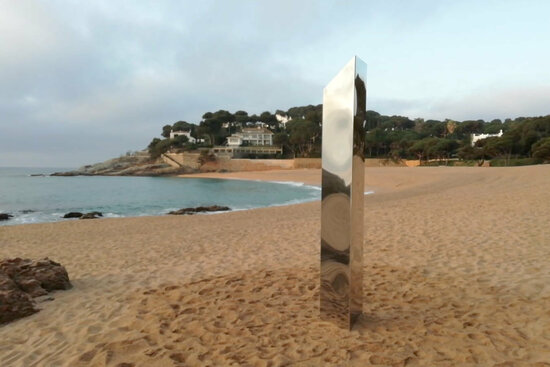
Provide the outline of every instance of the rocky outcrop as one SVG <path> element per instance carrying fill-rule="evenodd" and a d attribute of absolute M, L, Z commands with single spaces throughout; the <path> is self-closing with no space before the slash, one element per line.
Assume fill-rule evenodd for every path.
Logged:
<path fill-rule="evenodd" d="M 79 218 L 83 216 L 83 213 L 79 212 L 69 212 L 64 215 L 63 218 L 67 219 L 68 218 Z"/>
<path fill-rule="evenodd" d="M 79 219 L 96 219 L 103 216 L 101 212 L 93 211 L 95 212 L 90 212 L 82 215 Z"/>
<path fill-rule="evenodd" d="M 229 207 L 225 206 L 212 205 L 214 206 L 209 206 L 205 207 L 203 206 L 187 208 L 183 208 L 175 211 L 171 211 L 167 214 L 174 215 L 191 215 L 196 213 L 205 212 L 210 212 L 227 211 L 231 210 Z"/>
<path fill-rule="evenodd" d="M 32 314 L 38 312 L 33 301 L 31 296 L 20 289 L 18 287 L 12 278 L 0 272 L 0 324 L 6 323 Z"/>
<path fill-rule="evenodd" d="M 72 287 L 66 269 L 58 263 L 47 258 L 40 260 L 36 260 L 15 258 L 13 259 L 0 260 L 0 273 L 4 274 L 12 278 L 19 287 L 24 291 L 35 297 L 47 294 L 48 291 L 68 289 Z"/>
<path fill-rule="evenodd" d="M 52 173 L 51 176 L 62 176 L 66 177 L 75 176 L 92 176 L 92 174 L 86 172 L 82 172 L 77 170 L 78 171 L 59 172 Z"/>
<path fill-rule="evenodd" d="M 28 259 L 14 258 L 16 259 L 6 259 L 0 261 L 0 324 L 33 314 L 38 311 L 32 298 L 36 297 L 43 296 L 54 290 L 62 290 L 71 288 L 71 284 L 69 280 L 68 274 L 64 267 L 52 260 L 46 259 L 36 261 Z"/>
<path fill-rule="evenodd" d="M 62 217 L 66 219 L 69 218 L 90 219 L 97 219 L 98 217 L 102 217 L 103 215 L 102 213 L 97 211 L 92 211 L 94 212 L 84 213 L 86 214 L 79 212 L 71 212 L 67 213 Z"/>
<path fill-rule="evenodd" d="M 0 221 L 7 220 L 13 217 L 14 216 L 6 213 L 0 213 Z"/>
<path fill-rule="evenodd" d="M 163 176 L 194 172 L 190 169 L 181 167 L 173 167 L 159 159 L 152 161 L 149 155 L 146 151 L 141 151 L 111 159 L 104 162 L 84 166 L 73 171 L 65 172 L 57 172 L 52 174 L 52 176 L 142 176 Z"/>

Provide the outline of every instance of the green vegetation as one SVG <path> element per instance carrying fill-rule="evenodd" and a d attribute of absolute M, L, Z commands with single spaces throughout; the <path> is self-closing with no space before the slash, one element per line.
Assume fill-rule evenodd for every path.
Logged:
<path fill-rule="evenodd" d="M 491 121 L 477 120 L 458 121 L 447 119 L 442 121 L 438 120 L 417 118 L 413 120 L 403 116 L 386 116 L 373 111 L 367 111 L 365 127 L 365 154 L 366 158 L 403 159 L 420 159 L 423 165 L 433 164 L 462 165 L 482 164 L 486 160 L 492 160 L 494 165 L 508 165 L 531 164 L 550 162 L 550 116 L 509 119 L 503 121 L 496 119 Z M 287 111 L 277 110 L 274 115 L 270 111 L 249 115 L 247 111 L 239 110 L 234 113 L 224 110 L 205 113 L 197 124 L 181 121 L 162 127 L 162 139 L 155 138 L 148 147 L 151 157 L 155 158 L 169 150 L 177 150 L 182 151 L 224 144 L 227 137 L 245 128 L 261 124 L 274 132 L 273 143 L 283 148 L 283 158 L 296 157 L 321 157 L 321 139 L 322 105 L 309 106 L 293 107 Z M 471 134 L 494 134 L 503 131 L 502 137 L 492 137 L 476 142 L 475 146 L 471 146 Z M 202 143 L 196 144 L 189 142 L 185 136 L 169 139 L 171 130 L 178 131 L 189 131 L 191 137 Z M 276 114 L 293 118 L 285 125 L 277 121 Z M 433 163 L 434 159 L 440 163 Z"/>
<path fill-rule="evenodd" d="M 163 140 L 156 138 L 152 140 L 148 147 L 149 155 L 150 153 L 151 158 L 155 159 L 159 157 L 166 152 L 171 149 L 176 149 L 185 151 L 192 150 L 197 148 L 196 144 L 190 143 L 188 142 L 188 138 L 185 136 L 178 136 L 172 139 L 168 138 Z"/>
<path fill-rule="evenodd" d="M 546 138 L 541 139 L 536 142 L 532 145 L 532 152 L 533 158 L 539 159 L 541 160 L 550 161 L 550 137 L 546 137 Z"/>
<path fill-rule="evenodd" d="M 246 111 L 240 110 L 234 113 L 224 110 L 220 110 L 216 112 L 206 112 L 198 124 L 192 124 L 185 121 L 179 121 L 171 125 L 163 125 L 161 135 L 164 139 L 154 138 L 148 147 L 151 158 L 157 158 L 169 150 L 183 151 L 224 144 L 227 137 L 239 131 L 243 128 L 256 126 L 260 124 L 271 130 L 274 134 L 274 144 L 283 147 L 283 155 L 278 158 L 290 158 L 295 156 L 304 157 L 320 157 L 322 105 L 309 106 L 292 108 L 288 111 L 277 110 L 275 115 L 268 111 L 250 115 Z M 170 138 L 170 131 L 189 131 L 191 136 L 195 139 L 200 139 L 201 143 L 196 144 L 186 141 Z M 294 118 L 287 123 L 286 127 L 278 122 L 276 114 Z"/>
<path fill-rule="evenodd" d="M 469 120 L 461 122 L 450 120 L 441 121 L 417 119 L 413 120 L 400 116 L 384 116 L 372 111 L 367 111 L 367 118 L 366 144 L 365 153 L 366 157 L 416 159 L 423 161 L 423 165 L 437 165 L 442 163 L 427 163 L 432 160 L 438 160 L 450 165 L 457 165 L 448 159 L 459 159 L 468 164 L 476 160 L 480 164 L 489 159 L 494 160 L 500 165 L 536 164 L 550 161 L 550 116 L 525 118 L 508 119 L 503 122 L 499 119 L 488 122 L 481 120 Z M 475 146 L 471 146 L 471 134 L 494 134 L 503 131 L 502 137 L 492 137 L 476 142 Z"/>

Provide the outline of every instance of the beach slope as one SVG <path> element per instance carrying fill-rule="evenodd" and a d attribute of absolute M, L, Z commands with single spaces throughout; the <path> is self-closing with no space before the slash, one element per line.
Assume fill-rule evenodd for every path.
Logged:
<path fill-rule="evenodd" d="M 0 366 L 438 366 L 550 366 L 550 204 L 550 165 L 512 168 L 367 168 L 366 185 L 376 193 L 366 196 L 364 259 L 364 314 L 350 333 L 318 319 L 318 301 L 320 202 L 211 215 L 121 218 L 0 227 L 0 257 L 50 258 L 65 265 L 74 289 L 53 293 L 54 300 L 39 303 L 40 313 L 0 327 Z M 217 174 L 224 177 L 320 183 L 320 170 Z"/>

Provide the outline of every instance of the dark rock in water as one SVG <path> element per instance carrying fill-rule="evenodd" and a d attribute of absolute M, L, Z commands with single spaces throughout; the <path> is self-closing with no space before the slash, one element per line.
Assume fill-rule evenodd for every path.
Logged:
<path fill-rule="evenodd" d="M 195 208 L 196 213 L 197 212 L 212 212 L 223 211 L 227 211 L 232 210 L 228 207 L 226 206 L 222 206 L 214 205 L 212 206 L 205 207 L 201 206 Z"/>
<path fill-rule="evenodd" d="M 30 174 L 30 177 L 43 177 L 47 175 L 44 174 Z"/>
<path fill-rule="evenodd" d="M 89 213 L 84 214 L 79 218 L 82 219 L 96 219 L 100 217 L 101 216 L 103 216 L 101 212 L 91 212 Z"/>
<path fill-rule="evenodd" d="M 193 214 L 195 213 L 195 209 L 193 208 L 183 208 L 175 211 L 171 211 L 167 213 L 170 215 L 180 215 L 189 214 Z"/>
<path fill-rule="evenodd" d="M 62 217 L 65 218 L 79 218 L 83 216 L 83 213 L 77 212 L 69 212 Z"/>
<path fill-rule="evenodd" d="M 22 214 L 26 214 L 33 213 L 36 211 L 34 210 L 27 209 L 25 210 L 21 210 L 20 213 Z"/>
<path fill-rule="evenodd" d="M 60 176 L 64 177 L 77 176 L 92 176 L 92 174 L 87 172 L 79 171 L 70 171 L 68 172 L 56 172 L 51 174 L 50 176 Z"/>
<path fill-rule="evenodd" d="M 71 218 L 90 219 L 95 219 L 99 217 L 101 217 L 104 215 L 100 212 L 98 211 L 92 211 L 94 212 L 84 213 L 86 214 L 79 212 L 70 212 L 64 215 L 63 218 Z"/>
<path fill-rule="evenodd" d="M 50 176 L 74 176 L 78 175 L 74 172 L 70 171 L 71 172 L 56 172 L 51 174 Z"/>
<path fill-rule="evenodd" d="M 3 220 L 7 220 L 13 217 L 14 216 L 6 213 L 0 213 L 0 221 Z"/>
<path fill-rule="evenodd" d="M 232 209 L 228 208 L 230 207 L 224 206 L 212 205 L 214 206 L 209 206 L 205 207 L 201 206 L 193 208 L 194 207 L 188 208 L 183 208 L 175 211 L 171 211 L 167 214 L 174 215 L 183 215 L 188 214 L 190 215 L 201 212 L 207 212 L 228 211 Z"/>
<path fill-rule="evenodd" d="M 14 258 L 16 259 L 5 259 L 0 261 L 0 324 L 14 320 L 29 315 L 38 311 L 34 306 L 32 298 L 47 295 L 49 291 L 67 289 L 71 288 L 71 286 L 68 275 L 64 267 L 52 260 L 46 259 L 35 261 L 28 259 Z"/>

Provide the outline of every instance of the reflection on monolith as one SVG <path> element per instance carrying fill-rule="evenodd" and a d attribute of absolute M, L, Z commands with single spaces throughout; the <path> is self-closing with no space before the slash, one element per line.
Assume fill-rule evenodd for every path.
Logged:
<path fill-rule="evenodd" d="M 366 110 L 366 64 L 355 56 L 324 89 L 323 104 L 322 182 L 321 241 L 321 270 L 320 311 L 322 319 L 333 322 L 342 328 L 350 328 L 362 311 L 362 259 L 363 237 L 364 163 L 364 129 Z"/>

